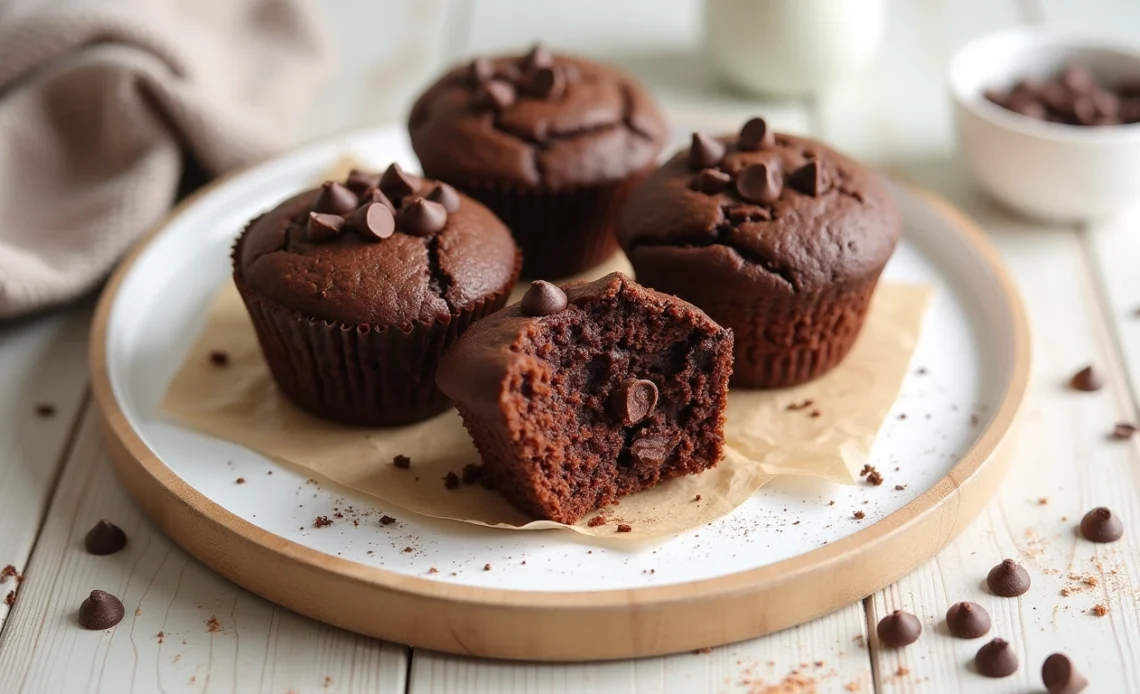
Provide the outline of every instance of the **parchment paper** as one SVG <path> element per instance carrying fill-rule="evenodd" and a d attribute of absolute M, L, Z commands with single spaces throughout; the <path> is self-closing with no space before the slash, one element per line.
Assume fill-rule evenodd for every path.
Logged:
<path fill-rule="evenodd" d="M 294 408 L 277 390 L 260 354 L 250 321 L 232 283 L 227 283 L 215 300 L 202 331 L 165 395 L 162 410 L 195 430 L 240 444 L 280 462 L 293 465 L 314 478 L 329 480 L 415 513 L 499 528 L 522 530 L 565 528 L 584 534 L 622 539 L 650 539 L 697 527 L 731 511 L 777 474 L 816 475 L 847 484 L 856 481 L 878 431 L 902 383 L 930 293 L 927 287 L 883 284 L 877 292 L 861 337 L 843 364 L 824 378 L 797 388 L 780 391 L 730 393 L 726 432 L 729 445 L 724 460 L 706 473 L 669 481 L 602 511 L 607 523 L 589 528 L 586 519 L 574 526 L 528 519 L 496 493 L 474 484 L 448 491 L 442 480 L 449 471 L 460 474 L 464 465 L 481 462 L 454 409 L 428 421 L 400 428 L 366 430 L 341 426 L 308 415 Z M 589 273 L 594 277 L 630 266 L 620 253 L 612 262 Z M 226 367 L 211 364 L 210 353 L 224 351 L 230 359 Z M 398 469 L 392 462 L 397 454 L 412 458 L 410 470 Z M 630 524 L 632 532 L 616 533 L 618 523 Z"/>

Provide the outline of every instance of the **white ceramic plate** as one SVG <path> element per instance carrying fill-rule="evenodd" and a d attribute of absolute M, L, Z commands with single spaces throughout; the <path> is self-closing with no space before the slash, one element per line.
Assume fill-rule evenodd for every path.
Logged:
<path fill-rule="evenodd" d="M 687 583 L 740 573 L 796 557 L 867 529 L 930 490 L 978 442 L 997 406 L 1021 396 L 1014 360 L 1025 355 L 1022 313 L 991 253 L 924 198 L 906 187 L 890 185 L 903 216 L 904 236 L 884 275 L 887 280 L 928 283 L 937 288 L 902 392 L 874 447 L 870 462 L 887 478 L 884 486 L 842 486 L 814 479 L 781 479 L 771 483 L 733 513 L 702 528 L 651 544 L 603 543 L 564 531 L 512 532 L 420 517 L 346 490 L 307 483 L 306 478 L 242 447 L 190 431 L 164 416 L 157 405 L 203 323 L 207 308 L 219 287 L 230 280 L 229 248 L 246 221 L 314 181 L 346 153 L 379 168 L 394 160 L 411 169 L 417 168 L 403 133 L 387 127 L 315 145 L 244 172 L 184 208 L 156 234 L 109 292 L 104 344 L 106 375 L 115 404 L 131 429 L 160 462 L 194 490 L 237 517 L 278 538 L 357 564 L 427 581 L 517 591 L 610 591 Z M 327 528 L 313 529 L 313 519 L 349 508 L 356 510 Z M 398 517 L 399 523 L 381 527 L 374 521 L 380 512 Z"/>

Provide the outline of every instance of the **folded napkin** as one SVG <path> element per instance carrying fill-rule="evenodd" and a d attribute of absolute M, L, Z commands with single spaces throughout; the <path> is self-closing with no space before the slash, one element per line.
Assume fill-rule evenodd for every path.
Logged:
<path fill-rule="evenodd" d="M 324 70 L 328 44 L 314 6 L 307 0 L 9 0 L 0 4 L 0 318 L 18 315 L 78 296 L 99 282 L 132 241 L 158 222 L 175 199 L 183 172 L 196 169 L 209 176 L 271 154 L 289 143 Z"/>

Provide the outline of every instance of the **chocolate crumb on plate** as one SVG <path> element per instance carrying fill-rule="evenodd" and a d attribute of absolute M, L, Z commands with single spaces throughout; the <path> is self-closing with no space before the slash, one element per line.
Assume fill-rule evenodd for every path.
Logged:
<path fill-rule="evenodd" d="M 628 524 L 618 524 L 615 532 L 623 533 L 627 533 L 632 531 L 632 527 Z"/>
<path fill-rule="evenodd" d="M 482 480 L 483 474 L 483 469 L 481 465 L 473 464 L 466 464 L 462 471 L 462 479 L 463 483 L 470 485 L 476 484 Z"/>
<path fill-rule="evenodd" d="M 1012 675 L 1018 669 L 1018 659 L 1007 641 L 1000 638 L 996 638 L 979 648 L 975 658 L 975 666 L 979 674 L 992 678 L 1002 678 Z"/>
<path fill-rule="evenodd" d="M 704 648 L 694 649 L 693 653 L 698 655 L 711 653 L 712 649 L 711 647 L 702 647 Z"/>
<path fill-rule="evenodd" d="M 991 625 L 991 621 L 987 612 L 982 606 L 972 602 L 958 602 L 951 606 L 946 613 L 946 621 L 949 632 L 955 637 L 965 639 L 972 639 L 979 638 L 989 632 Z"/>
<path fill-rule="evenodd" d="M 56 407 L 50 403 L 38 403 L 35 410 L 37 416 L 41 418 L 48 418 L 53 417 L 56 413 Z"/>
<path fill-rule="evenodd" d="M 1097 507 L 1088 512 L 1082 519 L 1080 525 L 1080 531 L 1083 537 L 1091 542 L 1102 543 L 1114 542 L 1122 537 L 1124 528 L 1121 518 L 1106 507 Z"/>
<path fill-rule="evenodd" d="M 1099 617 L 1103 617 L 1107 615 L 1109 611 L 1108 607 L 1102 604 L 1096 604 L 1090 610 L 1093 615 Z"/>
<path fill-rule="evenodd" d="M 393 459 L 392 463 L 396 468 L 406 470 L 410 468 L 411 464 L 411 459 L 405 455 L 396 455 Z"/>
<path fill-rule="evenodd" d="M 865 518 L 865 514 L 864 512 L 860 510 L 861 511 L 855 511 L 853 515 L 854 519 L 861 520 Z"/>
<path fill-rule="evenodd" d="M 223 627 L 217 617 L 212 615 L 206 622 L 208 632 L 214 633 L 221 631 Z"/>
<path fill-rule="evenodd" d="M 1136 434 L 1138 430 L 1137 426 L 1131 423 L 1123 422 L 1119 422 L 1114 427 L 1112 433 L 1112 438 L 1120 440 L 1125 440 L 1130 439 Z"/>
<path fill-rule="evenodd" d="M 900 484 L 896 484 L 894 488 L 896 492 L 897 491 L 904 491 L 907 487 L 907 485 Z"/>
<path fill-rule="evenodd" d="M 814 400 L 808 399 L 800 403 L 791 403 L 786 406 L 786 410 L 791 411 L 797 411 L 809 408 L 814 404 Z"/>
<path fill-rule="evenodd" d="M 1088 680 L 1082 674 L 1077 671 L 1068 657 L 1060 653 L 1053 653 L 1043 662 L 1041 674 L 1043 683 L 1050 694 L 1077 694 L 1087 688 Z"/>
<path fill-rule="evenodd" d="M 6 583 L 11 578 L 18 576 L 18 571 L 14 565 L 8 564 L 0 570 L 0 584 Z"/>
<path fill-rule="evenodd" d="M 228 366 L 230 362 L 230 358 L 227 352 L 219 350 L 214 350 L 209 353 L 209 360 L 212 365 L 219 368 Z"/>
<path fill-rule="evenodd" d="M 379 521 L 381 525 L 388 525 L 396 522 L 395 518 L 388 515 L 382 515 Z"/>
<path fill-rule="evenodd" d="M 901 610 L 896 610 L 882 619 L 877 624 L 876 633 L 880 642 L 886 646 L 893 648 L 899 648 L 915 642 L 920 637 L 922 630 L 922 624 L 915 615 Z"/>
<path fill-rule="evenodd" d="M 236 484 L 245 484 L 246 482 L 245 478 L 241 477 L 237 477 L 235 481 Z"/>
<path fill-rule="evenodd" d="M 700 494 L 696 494 L 692 500 L 693 502 L 697 502 L 701 501 L 702 497 L 702 495 Z"/>
<path fill-rule="evenodd" d="M 15 591 L 9 591 L 5 596 L 4 600 L 4 604 L 9 607 L 13 606 L 15 602 L 16 596 Z"/>
<path fill-rule="evenodd" d="M 321 528 L 333 525 L 333 521 L 326 516 L 317 516 L 314 521 L 313 526 L 315 528 Z"/>
<path fill-rule="evenodd" d="M 91 630 L 103 630 L 112 628 L 123 619 L 125 612 L 124 607 L 120 600 L 115 596 L 100 590 L 93 590 L 80 606 L 78 614 L 78 622 L 83 628 Z"/>
<path fill-rule="evenodd" d="M 84 545 L 87 552 L 93 555 L 102 556 L 117 553 L 127 545 L 127 536 L 123 530 L 108 520 L 102 519 L 89 530 L 84 539 Z"/>
<path fill-rule="evenodd" d="M 1089 365 L 1074 374 L 1070 380 L 1070 387 L 1076 390 L 1087 392 L 1091 392 L 1099 390 L 1104 386 L 1104 379 L 1101 373 L 1094 366 Z"/>
<path fill-rule="evenodd" d="M 445 488 L 452 490 L 457 489 L 460 485 L 460 478 L 453 472 L 448 472 L 443 479 Z"/>
<path fill-rule="evenodd" d="M 1028 591 L 1031 584 L 1031 579 L 1026 569 L 1011 559 L 1005 559 L 999 564 L 992 568 L 987 577 L 987 585 L 993 594 L 1002 597 L 1017 597 Z"/>
<path fill-rule="evenodd" d="M 587 527 L 591 527 L 591 528 L 600 526 L 606 524 L 606 517 L 603 515 L 597 515 L 589 520 L 587 523 Z"/>
<path fill-rule="evenodd" d="M 488 563 L 484 565 L 483 570 L 486 571 L 490 571 L 491 569 L 491 565 L 492 564 Z"/>
<path fill-rule="evenodd" d="M 429 574 L 435 574 L 440 573 L 438 569 L 434 567 L 430 567 L 428 571 Z"/>

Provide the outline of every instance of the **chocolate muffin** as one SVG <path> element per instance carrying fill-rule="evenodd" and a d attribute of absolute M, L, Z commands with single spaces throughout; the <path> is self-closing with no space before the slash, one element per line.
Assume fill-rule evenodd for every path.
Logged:
<path fill-rule="evenodd" d="M 631 186 L 650 172 L 666 138 L 665 121 L 643 88 L 629 76 L 609 67 L 577 58 L 552 54 L 539 45 L 524 56 L 478 58 L 445 74 L 416 101 L 409 118 L 410 141 L 427 175 L 446 181 L 483 202 L 509 226 L 525 256 L 524 274 L 529 277 L 565 277 L 594 267 L 617 250 L 612 228 L 615 215 Z"/>
<path fill-rule="evenodd" d="M 482 479 L 523 511 L 538 518 L 573 524 L 587 513 L 670 478 L 700 472 L 718 463 L 724 446 L 723 424 L 732 359 L 732 335 L 695 307 L 679 299 L 644 288 L 618 272 L 595 281 L 568 285 L 564 290 L 545 282 L 535 282 L 521 301 L 476 324 L 443 358 L 437 377 L 438 385 L 455 403 L 483 459 Z"/>
<path fill-rule="evenodd" d="M 797 385 L 822 375 L 841 361 L 857 338 L 879 276 L 894 249 L 900 233 L 900 217 L 884 188 L 870 171 L 816 141 L 772 132 L 761 118 L 749 120 L 737 136 L 713 138 L 694 132 L 690 148 L 677 154 L 634 190 L 621 215 L 618 236 L 642 284 L 689 300 L 735 334 L 734 385 L 750 388 L 779 388 Z"/>
<path fill-rule="evenodd" d="M 522 259 L 507 229 L 488 209 L 444 184 L 412 176 L 393 164 L 383 175 L 354 170 L 344 183 L 329 181 L 320 188 L 301 193 L 251 222 L 238 240 L 233 254 L 234 280 L 248 310 L 270 370 L 282 391 L 299 407 L 315 415 L 351 425 L 386 426 L 416 422 L 445 410 L 449 403 L 433 384 L 439 358 L 473 322 L 503 307 L 518 276 Z"/>

